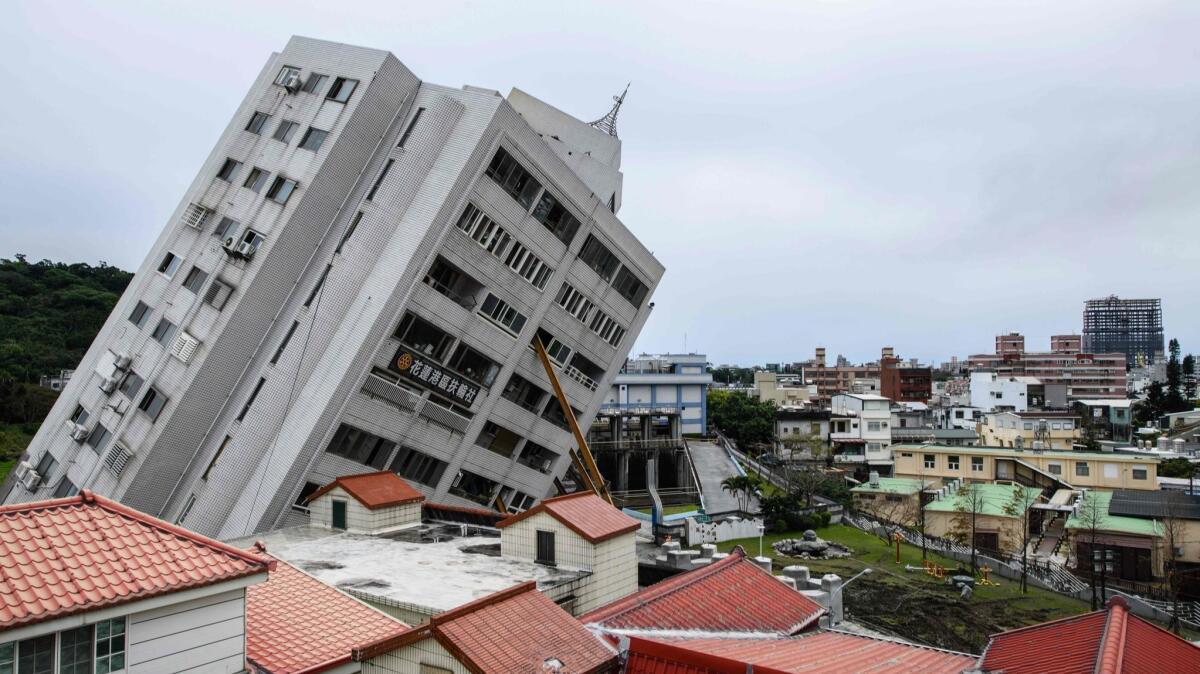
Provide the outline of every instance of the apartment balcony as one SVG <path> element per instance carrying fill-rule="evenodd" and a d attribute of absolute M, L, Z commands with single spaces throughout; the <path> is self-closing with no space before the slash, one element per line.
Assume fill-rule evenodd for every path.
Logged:
<path fill-rule="evenodd" d="M 582 371 L 573 365 L 569 364 L 562 367 L 562 371 L 563 375 L 580 383 L 591 391 L 597 390 L 598 386 L 598 382 L 582 372 Z"/>

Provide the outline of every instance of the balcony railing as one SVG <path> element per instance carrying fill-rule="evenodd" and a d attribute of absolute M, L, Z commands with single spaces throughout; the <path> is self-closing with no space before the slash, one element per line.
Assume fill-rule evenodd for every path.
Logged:
<path fill-rule="evenodd" d="M 673 449 L 682 448 L 683 444 L 681 440 L 670 438 L 653 438 L 651 439 L 626 439 L 622 440 L 590 442 L 589 447 L 594 451 L 618 451 L 664 449 Z"/>
<path fill-rule="evenodd" d="M 430 276 L 426 276 L 424 280 L 425 283 L 457 304 L 469 310 L 474 310 L 477 303 L 475 297 L 462 295 L 445 285 L 436 280 Z"/>
<path fill-rule="evenodd" d="M 582 384 L 590 390 L 595 391 L 598 387 L 598 383 L 574 366 L 567 364 L 562 367 L 562 372 L 568 377 Z"/>

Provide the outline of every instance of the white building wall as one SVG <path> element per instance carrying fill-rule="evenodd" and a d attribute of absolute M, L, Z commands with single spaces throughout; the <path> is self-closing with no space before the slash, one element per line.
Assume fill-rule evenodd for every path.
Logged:
<path fill-rule="evenodd" d="M 130 615 L 127 624 L 127 665 L 129 674 L 163 674 L 183 671 L 199 674 L 231 674 L 245 670 L 245 589 L 225 593 Z"/>
<path fill-rule="evenodd" d="M 549 531 L 555 533 L 555 562 L 558 567 L 568 569 L 593 570 L 595 556 L 595 546 L 577 534 L 558 520 L 544 512 L 540 512 L 501 530 L 501 555 L 532 561 L 536 560 L 536 530 Z"/>
<path fill-rule="evenodd" d="M 427 638 L 416 643 L 372 658 L 362 663 L 362 674 L 429 674 L 429 669 L 422 670 L 422 665 L 437 667 L 458 674 L 473 674 L 473 672 L 460 663 L 433 638 Z"/>
<path fill-rule="evenodd" d="M 602 542 L 594 546 L 592 574 L 577 592 L 574 608 L 574 615 L 581 615 L 637 591 L 638 587 L 638 560 L 636 552 L 635 532 L 631 532 Z"/>

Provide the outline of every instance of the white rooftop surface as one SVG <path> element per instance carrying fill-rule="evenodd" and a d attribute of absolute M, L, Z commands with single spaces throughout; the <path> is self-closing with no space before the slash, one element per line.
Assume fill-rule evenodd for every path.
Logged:
<path fill-rule="evenodd" d="M 420 543 L 394 538 L 344 533 L 318 527 L 302 526 L 272 531 L 255 538 L 266 542 L 267 552 L 296 566 L 326 583 L 341 588 L 428 608 L 436 612 L 449 609 L 529 580 L 536 580 L 540 589 L 584 576 L 585 572 L 562 570 L 521 560 L 464 551 L 467 547 L 500 543 L 498 537 L 469 536 L 438 543 Z M 253 541 L 230 541 L 240 547 L 248 547 Z"/>

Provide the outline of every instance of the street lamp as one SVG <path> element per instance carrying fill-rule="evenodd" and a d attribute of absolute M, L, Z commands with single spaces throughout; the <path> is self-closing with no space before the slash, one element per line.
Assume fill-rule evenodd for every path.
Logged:
<path fill-rule="evenodd" d="M 757 525 L 757 527 L 759 534 L 759 549 L 758 558 L 763 556 L 762 550 L 763 546 L 763 538 L 765 530 L 765 524 L 761 523 Z"/>
<path fill-rule="evenodd" d="M 844 582 L 831 593 L 831 597 L 842 591 L 849 583 L 861 576 L 872 573 L 874 569 L 867 567 Z"/>

